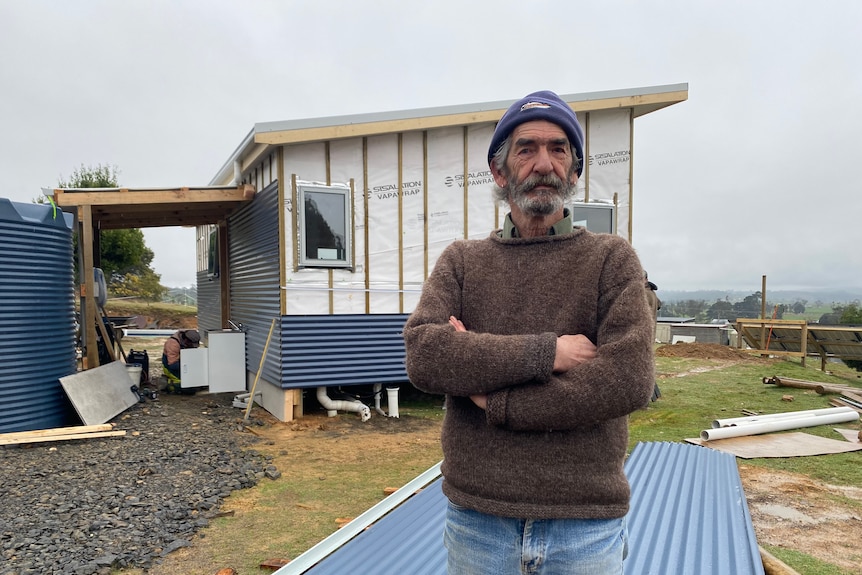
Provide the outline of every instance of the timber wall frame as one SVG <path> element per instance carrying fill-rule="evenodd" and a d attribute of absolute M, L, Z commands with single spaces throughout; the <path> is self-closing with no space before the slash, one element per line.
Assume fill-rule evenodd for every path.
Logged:
<path fill-rule="evenodd" d="M 745 319 L 737 319 L 736 328 L 739 335 L 738 345 L 741 349 L 743 340 L 755 350 L 771 355 L 795 357 L 800 357 L 803 367 L 807 356 L 819 356 L 821 360 L 821 370 L 825 371 L 828 358 L 862 360 L 862 326 L 845 326 L 810 324 L 803 320 Z"/>

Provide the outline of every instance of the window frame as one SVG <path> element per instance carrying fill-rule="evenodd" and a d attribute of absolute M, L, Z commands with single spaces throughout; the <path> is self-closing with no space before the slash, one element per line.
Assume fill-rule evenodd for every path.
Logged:
<path fill-rule="evenodd" d="M 309 182 L 297 182 L 297 228 L 298 260 L 297 264 L 299 268 L 318 268 L 353 269 L 353 241 L 352 192 L 351 187 L 343 184 L 333 184 L 329 185 Z M 314 194 L 330 194 L 342 197 L 341 202 L 344 227 L 343 248 L 343 258 L 312 258 L 307 256 L 307 249 L 309 242 L 307 234 L 310 228 L 307 222 L 306 205 L 306 197 Z M 330 222 L 324 219 L 328 225 Z"/>

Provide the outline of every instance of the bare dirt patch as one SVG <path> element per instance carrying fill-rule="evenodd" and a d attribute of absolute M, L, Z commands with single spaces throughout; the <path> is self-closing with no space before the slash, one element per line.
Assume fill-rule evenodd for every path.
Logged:
<path fill-rule="evenodd" d="M 678 343 L 671 345 L 664 345 L 657 348 L 654 354 L 658 357 L 667 357 L 737 361 L 745 360 L 758 361 L 762 360 L 757 356 L 742 350 L 722 345 L 715 344 L 693 343 Z"/>
<path fill-rule="evenodd" d="M 740 474 L 759 544 L 796 549 L 826 562 L 835 564 L 852 573 L 862 573 L 862 548 L 858 545 L 862 538 L 862 489 L 830 485 L 812 479 L 806 476 L 740 464 Z"/>

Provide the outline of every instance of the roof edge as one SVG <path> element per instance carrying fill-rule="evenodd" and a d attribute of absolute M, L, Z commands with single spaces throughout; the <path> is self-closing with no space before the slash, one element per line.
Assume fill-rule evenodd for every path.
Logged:
<path fill-rule="evenodd" d="M 234 163 L 248 156 L 255 145 L 275 145 L 373 135 L 396 131 L 420 130 L 459 124 L 473 124 L 498 121 L 502 114 L 516 99 L 477 103 L 380 112 L 255 123 L 253 128 L 241 142 L 212 179 L 210 185 L 225 184 L 233 181 Z M 559 95 L 576 111 L 586 112 L 595 110 L 632 107 L 635 111 L 635 118 L 688 99 L 688 83 L 678 83 L 634 88 Z"/>

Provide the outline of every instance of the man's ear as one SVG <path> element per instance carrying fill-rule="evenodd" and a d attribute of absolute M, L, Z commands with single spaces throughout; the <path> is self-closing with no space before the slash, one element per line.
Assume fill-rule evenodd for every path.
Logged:
<path fill-rule="evenodd" d="M 504 188 L 508 185 L 508 179 L 506 175 L 497 168 L 497 161 L 492 160 L 489 165 L 491 173 L 494 178 L 495 182 L 499 187 Z"/>

